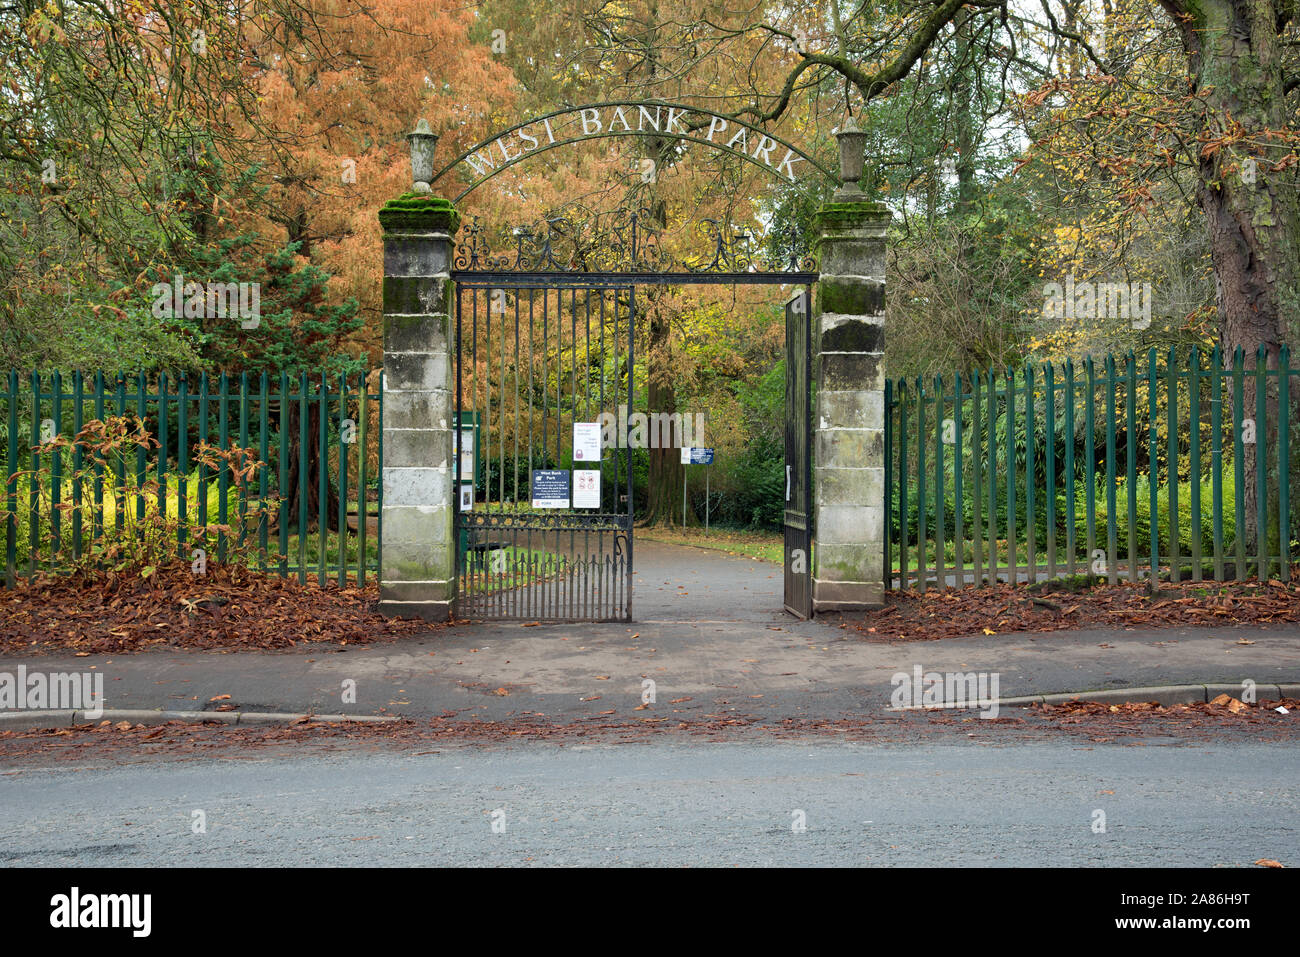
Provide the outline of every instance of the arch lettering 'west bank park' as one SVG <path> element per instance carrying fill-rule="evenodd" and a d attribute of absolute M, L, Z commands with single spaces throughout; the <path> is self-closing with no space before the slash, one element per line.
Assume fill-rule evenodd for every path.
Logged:
<path fill-rule="evenodd" d="M 785 608 L 797 615 L 878 607 L 883 600 L 885 555 L 884 324 L 885 209 L 860 190 L 866 136 L 850 120 L 838 134 L 839 176 L 776 135 L 720 114 L 683 104 L 618 102 L 574 106 L 521 122 L 477 144 L 434 172 L 437 136 L 422 120 L 410 136 L 414 189 L 386 204 L 379 215 L 384 237 L 384 374 L 380 610 L 402 616 L 584 620 L 632 620 L 633 497 L 631 444 L 607 446 L 600 441 L 601 414 L 633 408 L 638 289 L 652 285 L 721 283 L 784 285 L 786 329 Z M 551 149 L 599 137 L 665 137 L 729 153 L 789 183 L 822 176 L 839 186 L 814 218 L 817 263 L 794 249 L 761 263 L 741 230 L 706 221 L 713 248 L 682 261 L 661 248 L 645 209 L 616 210 L 604 225 L 556 219 L 508 230 L 461 229 L 457 201 L 504 170 Z M 575 246 L 573 237 L 590 225 L 596 232 Z M 510 251 L 491 248 L 509 235 Z"/>
<path fill-rule="evenodd" d="M 560 110 L 523 121 L 470 148 L 437 172 L 429 182 L 437 185 L 447 173 L 458 167 L 469 174 L 470 184 L 453 198 L 454 203 L 505 169 L 542 152 L 591 139 L 614 137 L 669 137 L 684 142 L 696 143 L 728 152 L 793 183 L 807 176 L 819 176 L 834 182 L 834 174 L 785 140 L 735 119 L 707 110 L 674 103 L 652 103 L 609 102 Z"/>

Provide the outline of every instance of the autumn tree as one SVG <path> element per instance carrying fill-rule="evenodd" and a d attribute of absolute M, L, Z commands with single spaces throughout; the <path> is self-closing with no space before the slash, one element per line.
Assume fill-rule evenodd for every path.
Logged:
<path fill-rule="evenodd" d="M 1125 145 L 1139 167 L 1154 149 L 1164 151 L 1174 164 L 1188 151 L 1193 155 L 1196 194 L 1211 255 L 1216 289 L 1218 338 L 1227 353 L 1241 347 L 1252 358 L 1259 349 L 1274 367 L 1297 298 L 1297 201 L 1293 171 L 1298 162 L 1293 98 L 1300 87 L 1294 12 L 1290 5 L 1250 0 L 1213 0 L 1207 3 L 1161 0 L 1159 9 L 1177 34 L 1180 59 L 1171 84 L 1151 99 L 1158 121 L 1153 130 L 1148 113 L 1122 113 L 1133 132 Z M 859 105 L 894 96 L 929 51 L 944 50 L 958 66 L 975 58 L 1041 72 L 1043 65 L 1058 75 L 1045 79 L 1044 88 L 1061 89 L 1083 75 L 1124 92 L 1152 80 L 1129 69 L 1136 59 L 1135 44 L 1113 57 L 1096 38 L 1107 35 L 1117 4 L 1103 4 L 1099 12 L 1076 0 L 1044 0 L 1040 10 L 1014 8 L 1003 0 L 942 0 L 929 4 L 886 4 L 883 17 L 837 0 L 827 0 L 819 10 L 820 29 L 809 35 L 800 10 L 761 6 L 679 23 L 679 33 L 725 57 L 760 36 L 795 48 L 795 62 L 769 82 L 772 71 L 755 70 L 754 90 L 737 90 L 730 101 L 731 115 L 762 124 L 801 109 L 827 76 L 836 78 Z M 1131 203 L 1151 196 L 1140 187 L 1125 197 Z M 1117 174 L 1112 181 L 1118 192 L 1133 178 Z M 1143 21 L 1138 4 L 1138 30 L 1148 34 L 1150 19 Z M 998 41 L 971 42 L 994 30 Z M 1116 115 L 1105 111 L 1099 116 L 1108 123 Z M 968 134 L 957 128 L 959 145 Z"/>
<path fill-rule="evenodd" d="M 567 19 L 587 42 L 575 50 L 570 42 L 549 51 L 532 38 L 522 46 L 541 64 L 559 62 L 559 69 L 540 78 L 540 90 L 574 99 L 616 99 L 708 102 L 753 84 L 744 61 L 716 56 L 714 49 L 693 42 L 692 31 L 700 28 L 698 4 L 650 0 L 626 5 L 595 4 L 552 15 Z M 707 220 L 715 222 L 729 244 L 737 235 L 754 237 L 756 249 L 763 247 L 762 198 L 770 185 L 743 164 L 665 135 L 637 138 L 634 148 L 622 150 L 626 163 L 615 203 L 626 210 L 644 209 L 671 253 L 686 258 L 713 254 L 716 235 L 695 228 Z M 690 382 L 692 336 L 700 332 L 700 320 L 720 314 L 710 305 L 726 298 L 726 292 L 690 293 L 655 286 L 645 290 L 637 299 L 643 314 L 641 355 L 645 357 L 647 407 L 658 413 L 684 412 L 681 389 Z M 646 497 L 639 516 L 647 525 L 681 522 L 684 472 L 675 448 L 650 448 Z M 686 126 L 700 128 L 700 118 L 691 118 Z M 688 505 L 686 521 L 698 520 Z M 550 30 L 547 38 L 565 34 Z M 516 68 L 524 74 L 531 63 Z"/>

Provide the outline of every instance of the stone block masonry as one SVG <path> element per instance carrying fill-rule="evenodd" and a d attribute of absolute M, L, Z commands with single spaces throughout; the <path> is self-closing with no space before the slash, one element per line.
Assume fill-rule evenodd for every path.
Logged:
<path fill-rule="evenodd" d="M 384 316 L 383 489 L 380 609 L 383 614 L 440 621 L 450 617 L 455 594 L 454 465 L 451 459 L 454 399 L 451 255 L 459 216 L 447 200 L 422 194 L 408 194 L 390 202 L 380 211 L 384 248 L 383 312 Z"/>
<path fill-rule="evenodd" d="M 814 423 L 814 532 L 813 603 L 815 612 L 861 610 L 881 607 L 884 597 L 884 315 L 886 230 L 890 214 L 884 206 L 870 201 L 830 202 L 817 213 L 821 270 L 815 303 L 814 360 L 817 387 Z"/>

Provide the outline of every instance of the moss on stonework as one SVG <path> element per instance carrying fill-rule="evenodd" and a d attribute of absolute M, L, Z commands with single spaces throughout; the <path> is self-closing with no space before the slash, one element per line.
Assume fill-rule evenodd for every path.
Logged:
<path fill-rule="evenodd" d="M 865 200 L 867 201 L 843 202 L 827 202 L 820 207 L 819 212 L 826 213 L 846 212 L 863 213 L 872 213 L 889 214 L 888 206 L 875 201 Z"/>
<path fill-rule="evenodd" d="M 388 209 L 394 208 L 419 210 L 432 209 L 454 210 L 454 206 L 449 199 L 428 193 L 409 191 L 400 196 L 389 200 L 383 208 Z"/>
<path fill-rule="evenodd" d="M 859 202 L 830 202 L 823 205 L 815 215 L 815 220 L 821 228 L 849 228 L 860 226 L 864 221 L 881 220 L 888 220 L 891 216 L 889 209 L 883 204 L 873 201 Z"/>
<path fill-rule="evenodd" d="M 459 227 L 460 215 L 450 201 L 442 197 L 412 191 L 390 200 L 379 210 L 378 217 L 385 230 L 418 229 L 444 231 L 452 234 Z"/>
<path fill-rule="evenodd" d="M 866 283 L 857 283 L 829 280 L 823 280 L 819 285 L 819 312 L 824 313 L 876 316 L 884 311 L 884 285 L 878 282 Z"/>

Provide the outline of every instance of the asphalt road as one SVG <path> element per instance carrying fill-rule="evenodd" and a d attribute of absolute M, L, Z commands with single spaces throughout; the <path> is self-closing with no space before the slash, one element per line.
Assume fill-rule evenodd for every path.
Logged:
<path fill-rule="evenodd" d="M 535 744 L 488 748 L 428 744 L 425 753 L 346 742 L 330 748 L 270 751 L 233 747 L 202 757 L 151 756 L 124 764 L 91 754 L 72 760 L 46 760 L 0 772 L 0 862 L 7 866 L 571 865 L 878 865 L 1248 866 L 1261 856 L 1300 866 L 1300 758 L 1294 749 L 1217 741 L 1088 746 L 1078 741 L 904 746 L 760 739 L 709 743 L 663 739 L 641 744 Z M 203 811 L 207 833 L 194 833 L 195 811 Z M 1093 833 L 1098 810 L 1105 813 L 1105 833 Z"/>

